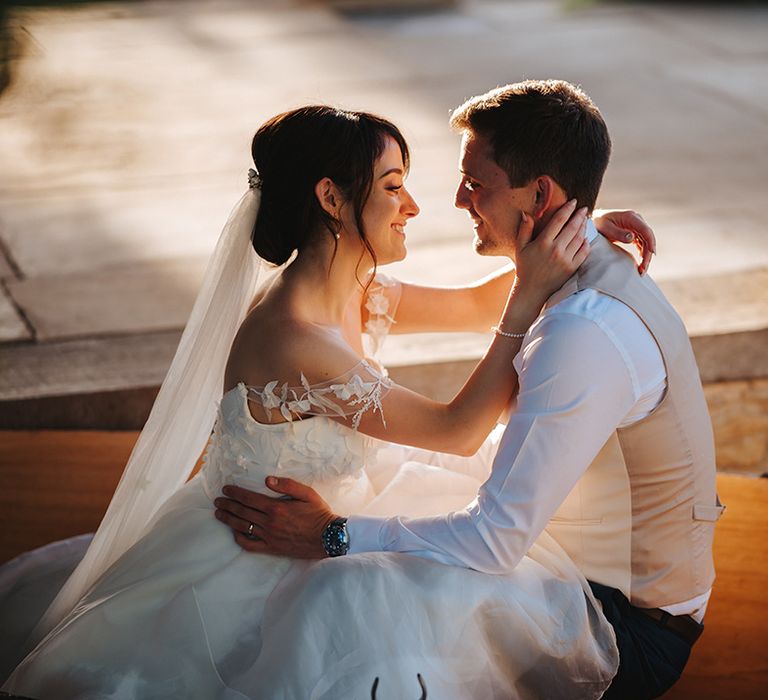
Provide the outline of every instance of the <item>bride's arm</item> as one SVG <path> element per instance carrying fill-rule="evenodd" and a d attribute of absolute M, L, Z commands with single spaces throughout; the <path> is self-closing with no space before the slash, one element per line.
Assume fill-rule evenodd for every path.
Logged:
<path fill-rule="evenodd" d="M 521 225 L 516 253 L 519 273 L 511 290 L 499 326 L 507 333 L 519 334 L 519 338 L 496 333 L 485 355 L 454 399 L 446 403 L 435 401 L 400 386 L 393 386 L 381 400 L 385 421 L 372 411 L 360 414 L 357 427 L 362 432 L 388 441 L 463 455 L 474 454 L 498 419 L 499 415 L 517 389 L 517 377 L 512 363 L 522 344 L 522 335 L 534 321 L 550 294 L 560 287 L 586 257 L 589 247 L 582 234 L 586 211 L 582 210 L 565 223 L 573 209 L 573 204 L 558 211 L 535 241 L 531 241 L 533 223 L 530 217 Z M 350 359 L 338 356 L 334 358 L 324 353 L 315 353 L 312 359 L 322 358 L 323 368 L 314 367 L 312 373 L 315 377 L 323 375 L 331 376 Z"/>
<path fill-rule="evenodd" d="M 499 318 L 516 277 L 514 264 L 510 263 L 498 270 L 467 285 L 444 287 L 420 285 L 403 281 L 396 316 L 396 323 L 390 328 L 390 333 L 397 334 L 421 332 L 449 332 L 453 331 L 476 332 L 486 332 Z"/>
<path fill-rule="evenodd" d="M 420 332 L 486 332 L 499 318 L 510 290 L 515 280 L 515 267 L 511 263 L 488 275 L 465 285 L 438 287 L 402 282 L 395 323 L 389 333 L 398 334 Z M 635 242 L 642 259 L 638 268 L 640 273 L 644 274 L 656 249 L 655 234 L 639 214 L 630 210 L 594 212 L 593 219 L 598 231 L 609 240 L 616 243 Z M 362 310 L 364 327 L 368 312 L 363 303 Z"/>

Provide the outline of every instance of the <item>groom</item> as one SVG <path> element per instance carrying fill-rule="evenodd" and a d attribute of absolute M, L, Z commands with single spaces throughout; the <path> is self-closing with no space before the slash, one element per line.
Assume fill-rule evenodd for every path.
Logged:
<path fill-rule="evenodd" d="M 370 551 L 406 552 L 489 573 L 504 573 L 514 568 L 544 529 L 557 540 L 586 577 L 615 630 L 620 657 L 619 671 L 604 698 L 657 698 L 677 680 L 703 627 L 702 622 L 714 577 L 711 548 L 714 526 L 723 509 L 716 496 L 713 436 L 695 360 L 682 322 L 651 280 L 635 273 L 632 258 L 600 238 L 590 223 L 587 235 L 593 251 L 575 276 L 552 296 L 527 334 L 514 364 L 519 376 L 519 397 L 486 482 L 466 510 L 428 518 L 336 517 L 312 489 L 288 479 L 268 479 L 270 488 L 295 500 L 279 501 L 232 486 L 218 503 L 220 510 L 265 523 L 266 541 L 237 540 L 248 550 L 292 556 L 332 556 Z M 540 231 L 555 211 L 571 197 L 592 211 L 610 155 L 610 139 L 600 112 L 583 92 L 564 81 L 524 81 L 472 98 L 454 112 L 450 123 L 462 133 L 460 180 L 455 205 L 467 210 L 474 223 L 479 254 L 515 256 L 521 214 L 532 214 Z"/>

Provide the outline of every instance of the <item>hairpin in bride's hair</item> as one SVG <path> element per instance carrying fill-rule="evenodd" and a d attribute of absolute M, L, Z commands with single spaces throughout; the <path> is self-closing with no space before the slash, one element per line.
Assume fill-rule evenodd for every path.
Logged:
<path fill-rule="evenodd" d="M 248 181 L 250 189 L 261 189 L 262 185 L 262 179 L 260 175 L 257 170 L 251 168 L 248 172 Z"/>

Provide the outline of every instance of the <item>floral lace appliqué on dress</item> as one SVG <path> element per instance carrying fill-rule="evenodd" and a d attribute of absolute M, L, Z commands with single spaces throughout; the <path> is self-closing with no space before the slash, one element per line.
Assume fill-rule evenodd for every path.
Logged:
<path fill-rule="evenodd" d="M 207 494 L 212 499 L 219 495 L 223 485 L 229 483 L 264 492 L 264 478 L 273 473 L 314 485 L 357 475 L 366 462 L 372 461 L 380 443 L 357 430 L 363 415 L 369 411 L 379 414 L 383 422 L 382 399 L 392 384 L 388 377 L 363 359 L 345 374 L 321 384 L 311 385 L 302 374 L 299 387 L 273 381 L 262 387 L 247 386 L 241 383 L 224 395 L 220 403 L 212 437 L 205 455 L 202 473 Z M 333 419 L 337 417 L 349 417 L 351 426 Z M 262 414 L 266 422 L 255 420 Z M 269 422 L 281 417 L 280 422 Z"/>
<path fill-rule="evenodd" d="M 362 360 L 358 367 L 343 376 L 318 385 L 310 385 L 305 376 L 301 372 L 301 387 L 292 387 L 286 382 L 281 385 L 276 379 L 263 387 L 247 387 L 249 400 L 260 405 L 267 421 L 273 421 L 272 410 L 278 410 L 284 419 L 289 422 L 304 416 L 352 416 L 352 428 L 357 429 L 364 414 L 368 411 L 378 412 L 385 424 L 381 402 L 382 396 L 393 384 L 385 374 L 378 373 L 367 361 Z"/>
<path fill-rule="evenodd" d="M 400 298 L 402 286 L 399 281 L 386 275 L 378 273 L 372 282 L 368 290 L 364 305 L 369 317 L 364 325 L 364 347 L 368 356 L 378 358 L 383 343 L 390 331 L 392 325 L 396 323 L 395 317 Z"/>

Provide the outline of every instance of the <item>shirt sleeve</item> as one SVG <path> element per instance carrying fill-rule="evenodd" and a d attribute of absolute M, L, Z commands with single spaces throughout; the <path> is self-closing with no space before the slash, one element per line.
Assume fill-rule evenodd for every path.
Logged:
<path fill-rule="evenodd" d="M 503 573 L 514 568 L 636 401 L 629 369 L 609 330 L 594 320 L 563 312 L 540 317 L 515 360 L 520 386 L 516 411 L 511 415 L 488 479 L 481 487 L 476 498 L 465 509 L 439 516 L 422 518 L 355 516 L 349 518 L 350 553 L 369 551 L 393 551 L 404 552 L 489 573 Z"/>

